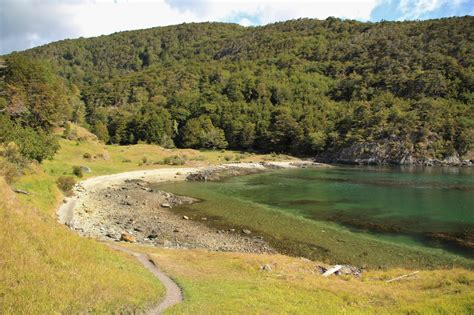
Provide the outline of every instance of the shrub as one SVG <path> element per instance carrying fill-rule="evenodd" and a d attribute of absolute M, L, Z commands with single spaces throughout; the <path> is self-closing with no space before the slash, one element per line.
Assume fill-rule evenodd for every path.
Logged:
<path fill-rule="evenodd" d="M 163 164 L 172 165 L 184 165 L 186 161 L 186 160 L 184 157 L 178 156 L 170 156 L 163 159 Z"/>
<path fill-rule="evenodd" d="M 83 176 L 83 171 L 81 167 L 79 166 L 73 166 L 73 171 L 72 171 L 74 175 L 80 178 L 84 177 Z"/>
<path fill-rule="evenodd" d="M 233 155 L 224 155 L 225 162 L 226 161 L 231 161 L 233 159 Z"/>
<path fill-rule="evenodd" d="M 87 152 L 83 154 L 83 158 L 86 159 L 91 159 L 91 154 Z"/>
<path fill-rule="evenodd" d="M 67 194 L 70 194 L 72 189 L 74 186 L 76 182 L 73 176 L 60 176 L 57 180 L 57 185 L 60 190 Z"/>
<path fill-rule="evenodd" d="M 6 160 L 15 165 L 19 168 L 23 168 L 27 166 L 28 164 L 28 160 L 21 154 L 20 149 L 16 143 L 12 142 L 9 142 L 4 148 L 3 152 L 1 152 L 1 154 Z"/>
<path fill-rule="evenodd" d="M 63 138 L 68 139 L 69 139 L 69 137 L 72 131 L 71 126 L 71 124 L 67 122 L 66 122 L 64 126 L 63 137 Z"/>
<path fill-rule="evenodd" d="M 206 160 L 206 156 L 202 155 L 197 155 L 199 156 L 196 156 L 192 158 L 191 159 L 191 160 L 196 161 L 202 161 Z"/>
<path fill-rule="evenodd" d="M 147 164 L 148 160 L 148 159 L 145 155 L 142 159 L 142 164 Z"/>
<path fill-rule="evenodd" d="M 0 158 L 0 176 L 2 176 L 5 178 L 6 182 L 10 184 L 13 180 L 18 174 L 18 169 L 14 164 L 3 158 Z"/>

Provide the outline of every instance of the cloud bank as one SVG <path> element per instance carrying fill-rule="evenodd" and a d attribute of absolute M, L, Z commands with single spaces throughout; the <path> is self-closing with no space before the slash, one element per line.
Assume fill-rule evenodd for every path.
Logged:
<path fill-rule="evenodd" d="M 53 41 L 70 38 L 97 36 L 121 31 L 192 22 L 216 21 L 237 23 L 246 26 L 254 26 L 303 17 L 324 19 L 330 16 L 366 21 L 417 19 L 422 19 L 456 15 L 472 15 L 473 11 L 468 0 L 311 0 L 200 0 L 61 0 L 0 0 L 0 54 L 26 49 Z"/>

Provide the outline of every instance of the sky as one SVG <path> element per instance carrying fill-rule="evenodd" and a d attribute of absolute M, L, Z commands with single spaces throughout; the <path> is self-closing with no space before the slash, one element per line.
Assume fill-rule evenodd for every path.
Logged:
<path fill-rule="evenodd" d="M 0 0 L 0 55 L 22 50 L 67 38 L 90 37 L 122 31 L 193 22 L 204 22 L 209 21 L 237 23 L 244 26 L 257 26 L 280 21 L 299 18 L 311 18 L 324 19 L 330 16 L 346 19 L 354 19 L 363 21 L 398 20 L 396 21 L 438 18 L 456 16 L 474 15 L 474 0 L 311 0 L 193 0 L 44 0 Z"/>

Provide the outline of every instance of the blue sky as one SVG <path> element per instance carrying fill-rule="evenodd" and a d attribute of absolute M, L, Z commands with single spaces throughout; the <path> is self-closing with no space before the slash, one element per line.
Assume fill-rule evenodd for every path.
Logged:
<path fill-rule="evenodd" d="M 396 20 L 411 20 L 470 15 L 474 15 L 474 0 L 303 0 L 153 0 L 0 0 L 0 55 L 16 50 L 22 50 L 50 42 L 67 38 L 90 37 L 121 31 L 192 22 L 216 21 L 237 23 L 246 26 L 254 26 L 298 18 L 313 18 L 324 19 L 330 16 L 365 21 Z"/>

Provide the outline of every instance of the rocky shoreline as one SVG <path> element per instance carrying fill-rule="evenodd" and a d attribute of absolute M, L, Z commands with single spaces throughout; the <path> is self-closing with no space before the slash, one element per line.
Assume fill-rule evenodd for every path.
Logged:
<path fill-rule="evenodd" d="M 315 160 L 325 163 L 359 165 L 390 165 L 413 166 L 422 166 L 427 167 L 440 166 L 471 167 L 474 165 L 474 160 L 464 159 L 455 152 L 450 156 L 440 159 L 432 157 L 428 152 L 416 152 L 413 146 L 402 141 L 386 141 L 359 143 L 354 144 L 348 147 L 327 151 L 317 156 Z"/>
<path fill-rule="evenodd" d="M 207 218 L 203 217 L 196 218 L 175 213 L 172 208 L 199 201 L 190 197 L 180 196 L 151 188 L 150 184 L 155 182 L 187 180 L 196 181 L 212 181 L 221 180 L 226 177 L 250 174 L 276 168 L 294 168 L 325 165 L 308 161 L 297 160 L 287 162 L 239 163 L 191 169 L 162 169 L 134 172 L 93 178 L 77 184 L 74 188 L 74 196 L 65 200 L 64 204 L 58 211 L 59 220 L 83 236 L 106 241 L 120 241 L 137 243 L 168 248 L 203 248 L 213 251 L 231 251 L 261 253 L 276 253 L 275 249 L 267 243 L 263 237 L 247 229 L 232 229 L 220 230 L 206 225 Z"/>

